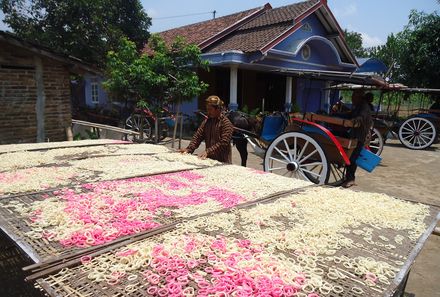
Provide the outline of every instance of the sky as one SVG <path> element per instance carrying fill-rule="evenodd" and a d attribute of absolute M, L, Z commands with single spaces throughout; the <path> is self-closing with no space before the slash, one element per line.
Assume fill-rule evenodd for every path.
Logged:
<path fill-rule="evenodd" d="M 387 36 L 391 33 L 396 33 L 402 30 L 408 21 L 408 16 L 412 8 L 429 13 L 436 11 L 440 12 L 440 3 L 436 0 L 328 0 L 328 4 L 340 25 L 344 29 L 361 33 L 363 37 L 364 47 L 376 46 L 385 43 Z M 153 18 L 150 32 L 158 32 L 184 25 L 211 19 L 213 16 L 212 11 L 216 10 L 216 18 L 240 11 L 261 6 L 268 2 L 274 7 L 282 6 L 294 3 L 299 1 L 293 0 L 198 0 L 160 0 L 162 1 L 141 0 L 144 8 L 148 15 Z M 0 30 L 9 30 L 1 21 L 0 26 Z M 0 11 L 0 20 L 3 20 L 4 15 Z"/>
<path fill-rule="evenodd" d="M 401 31 L 408 22 L 408 16 L 412 8 L 429 13 L 440 10 L 440 3 L 436 0 L 328 0 L 328 5 L 342 28 L 361 33 L 363 37 L 364 46 L 368 47 L 386 43 L 387 35 Z M 216 16 L 222 16 L 243 10 L 261 6 L 268 2 L 274 7 L 287 5 L 300 1 L 292 0 L 196 0 L 189 0 L 185 1 L 177 0 L 168 0 L 156 1 L 142 0 L 144 8 L 153 20 L 150 32 L 158 32 L 183 25 L 206 20 L 212 18 L 212 11 L 217 10 Z M 206 12 L 206 14 L 200 15 L 175 18 L 165 18 L 165 17 L 185 15 Z"/>

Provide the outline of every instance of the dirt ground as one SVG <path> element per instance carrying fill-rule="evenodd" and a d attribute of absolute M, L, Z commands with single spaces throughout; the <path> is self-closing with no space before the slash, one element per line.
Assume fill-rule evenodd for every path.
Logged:
<path fill-rule="evenodd" d="M 433 145 L 430 149 L 419 151 L 407 149 L 397 140 L 389 140 L 386 145 L 382 154 L 383 159 L 380 165 L 371 173 L 358 169 L 355 190 L 385 193 L 395 197 L 435 205 L 440 207 L 440 179 L 439 175 L 440 163 L 440 144 Z M 440 236 L 431 235 L 412 267 L 406 289 L 406 296 L 427 297 L 440 296 Z M 256 169 L 262 169 L 262 159 L 254 154 L 250 153 L 247 166 Z M 239 165 L 241 161 L 237 150 L 233 147 L 233 163 Z M 189 142 L 183 141 L 183 146 Z M 253 151 L 249 147 L 249 152 Z"/>

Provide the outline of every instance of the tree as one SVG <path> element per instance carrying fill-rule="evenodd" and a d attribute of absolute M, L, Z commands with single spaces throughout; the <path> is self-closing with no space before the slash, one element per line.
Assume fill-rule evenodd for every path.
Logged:
<path fill-rule="evenodd" d="M 16 34 L 24 39 L 44 45 L 56 51 L 77 57 L 87 62 L 103 65 L 108 51 L 115 48 L 122 36 L 126 36 L 135 43 L 139 50 L 143 47 L 149 36 L 148 29 L 151 24 L 151 20 L 144 11 L 139 0 L 54 0 L 1 0 L 1 8 L 5 15 L 4 22 L 9 25 Z"/>
<path fill-rule="evenodd" d="M 386 44 L 368 49 L 369 56 L 378 58 L 388 65 L 394 65 L 391 78 L 395 82 L 400 82 L 412 87 L 440 88 L 440 82 L 437 77 L 440 77 L 440 49 L 438 45 L 440 44 L 440 17 L 436 12 L 429 14 L 413 10 L 410 14 L 408 23 L 403 30 L 395 35 L 388 36 Z"/>
<path fill-rule="evenodd" d="M 363 42 L 362 35 L 359 33 L 345 29 L 344 32 L 345 39 L 347 43 L 353 54 L 357 57 L 362 57 L 366 56 L 366 52 L 364 48 L 363 47 Z"/>
<path fill-rule="evenodd" d="M 411 86 L 425 87 L 430 88 L 440 88 L 440 83 L 439 79 L 440 75 L 440 17 L 436 12 L 428 14 L 414 10 L 410 14 L 408 24 L 402 32 L 398 33 L 398 37 L 401 41 L 401 46 L 402 52 L 399 60 L 401 76 L 403 82 Z"/>
<path fill-rule="evenodd" d="M 207 63 L 201 60 L 201 50 L 195 45 L 187 45 L 182 38 L 178 38 L 168 47 L 162 39 L 157 35 L 152 35 L 149 42 L 149 48 L 153 54 L 149 55 L 144 52 L 139 53 L 134 43 L 125 38 L 121 40 L 119 50 L 108 52 L 107 69 L 107 79 L 104 83 L 104 87 L 114 95 L 119 98 L 124 99 L 135 99 L 140 106 L 146 104 L 154 109 L 161 106 L 166 102 L 180 102 L 189 100 L 202 93 L 206 90 L 208 85 L 199 80 L 196 71 L 197 68 L 207 68 Z"/>
<path fill-rule="evenodd" d="M 401 39 L 399 35 L 394 35 L 392 32 L 387 38 L 387 42 L 383 45 L 373 47 L 366 49 L 368 57 L 377 58 L 389 67 L 392 67 L 392 71 L 388 76 L 393 82 L 397 82 L 401 81 L 401 75 L 400 66 L 397 62 L 401 60 L 403 46 Z"/>

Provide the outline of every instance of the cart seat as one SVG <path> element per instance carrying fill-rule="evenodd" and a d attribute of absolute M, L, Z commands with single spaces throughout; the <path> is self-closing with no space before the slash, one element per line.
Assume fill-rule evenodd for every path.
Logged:
<path fill-rule="evenodd" d="M 261 134 L 261 138 L 265 141 L 270 142 L 274 139 L 280 134 L 284 131 L 286 124 L 285 119 L 281 116 L 265 116 L 263 122 L 263 126 Z"/>

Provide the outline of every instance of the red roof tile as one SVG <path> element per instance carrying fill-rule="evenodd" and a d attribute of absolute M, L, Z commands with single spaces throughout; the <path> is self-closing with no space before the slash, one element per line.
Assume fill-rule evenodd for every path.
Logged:
<path fill-rule="evenodd" d="M 233 33 L 226 38 L 218 42 L 214 45 L 203 51 L 205 52 L 219 52 L 233 50 L 240 50 L 244 52 L 252 52 L 260 50 L 264 46 L 277 37 L 292 26 L 292 22 L 286 22 L 284 23 L 280 23 L 278 24 L 244 30 L 239 30 Z"/>
<path fill-rule="evenodd" d="M 171 44 L 175 37 L 180 36 L 185 38 L 188 43 L 192 43 L 199 44 L 226 29 L 241 20 L 247 17 L 263 8 L 261 7 L 248 10 L 206 21 L 193 24 L 165 31 L 159 33 L 164 40 L 167 44 Z"/>
<path fill-rule="evenodd" d="M 300 16 L 309 9 L 319 2 L 319 0 L 310 0 L 289 5 L 268 10 L 267 10 L 261 15 L 239 28 L 244 31 L 245 29 L 262 27 L 276 24 L 286 22 L 290 22 L 293 26 L 293 21 Z"/>
<path fill-rule="evenodd" d="M 311 0 L 268 10 L 245 24 L 222 40 L 204 50 L 204 52 L 218 52 L 232 50 L 240 50 L 244 52 L 254 52 L 260 50 L 266 45 L 278 37 L 284 32 L 291 28 L 295 25 L 295 19 L 299 17 L 315 5 L 321 1 L 318 0 Z"/>
<path fill-rule="evenodd" d="M 295 25 L 295 19 L 301 16 L 314 6 L 318 4 L 321 0 L 309 0 L 273 9 L 268 4 L 264 7 L 255 8 L 215 19 L 185 26 L 173 29 L 159 33 L 168 45 L 175 39 L 175 37 L 180 36 L 184 37 L 187 42 L 197 44 L 202 47 L 203 52 L 216 52 L 232 50 L 240 50 L 244 52 L 252 52 L 260 50 L 283 33 Z M 229 33 L 222 37 L 220 33 L 241 21 L 243 23 Z M 218 37 L 219 41 L 212 37 Z"/>

